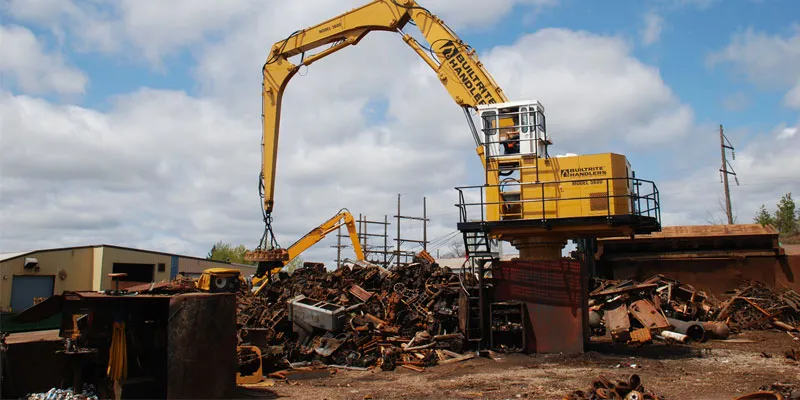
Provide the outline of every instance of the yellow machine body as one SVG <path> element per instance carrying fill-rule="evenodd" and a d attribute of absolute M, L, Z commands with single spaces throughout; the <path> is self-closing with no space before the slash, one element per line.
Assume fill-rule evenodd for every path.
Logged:
<path fill-rule="evenodd" d="M 195 287 L 201 290 L 211 292 L 237 292 L 240 287 L 244 287 L 248 284 L 242 276 L 240 270 L 229 268 L 211 268 L 203 271 L 202 275 L 195 283 Z"/>
<path fill-rule="evenodd" d="M 630 165 L 625 156 L 611 153 L 546 158 L 532 157 L 521 157 L 514 162 L 520 164 L 521 177 L 520 184 L 495 182 L 484 189 L 487 202 L 486 221 L 496 221 L 526 219 L 578 218 L 582 217 L 616 215 L 628 215 L 633 211 L 629 196 L 632 192 L 630 176 Z M 496 181 L 500 179 L 497 175 L 493 175 Z"/>

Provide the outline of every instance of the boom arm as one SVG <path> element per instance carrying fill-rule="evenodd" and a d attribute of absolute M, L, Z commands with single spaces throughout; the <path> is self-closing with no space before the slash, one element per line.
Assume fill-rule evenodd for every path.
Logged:
<path fill-rule="evenodd" d="M 259 260 L 259 268 L 253 279 L 253 286 L 259 286 L 255 292 L 256 296 L 263 288 L 269 277 L 283 268 L 303 252 L 320 241 L 330 233 L 337 230 L 340 226 L 345 225 L 352 243 L 357 260 L 364 260 L 365 258 L 359 239 L 354 219 L 351 213 L 346 210 L 342 210 L 333 217 L 313 229 L 286 249 L 264 250 L 256 250 L 248 253 L 245 258 L 249 260 Z"/>
<path fill-rule="evenodd" d="M 320 241 L 328 234 L 338 229 L 340 226 L 345 225 L 352 243 L 356 256 L 358 260 L 364 260 L 364 254 L 360 243 L 353 216 L 348 211 L 344 210 L 339 213 L 316 228 L 311 231 L 293 244 L 286 250 L 288 254 L 288 260 L 286 264 L 297 257 L 301 253 Z"/>
<path fill-rule="evenodd" d="M 402 34 L 403 40 L 431 67 L 456 103 L 464 108 L 477 146 L 480 144 L 477 132 L 467 110 L 478 105 L 505 102 L 507 98 L 478 59 L 474 50 L 462 41 L 438 18 L 413 0 L 375 0 L 368 4 L 301 31 L 297 31 L 284 40 L 274 44 L 263 68 L 262 103 L 263 109 L 262 166 L 263 204 L 267 225 L 274 205 L 274 190 L 279 132 L 281 102 L 287 83 L 300 68 L 351 45 L 357 45 L 370 31 L 396 31 Z M 410 35 L 401 31 L 410 22 L 419 28 L 430 47 L 425 47 Z M 327 45 L 331 46 L 313 55 L 305 55 L 309 51 Z M 302 54 L 299 64 L 294 64 L 287 59 Z"/>

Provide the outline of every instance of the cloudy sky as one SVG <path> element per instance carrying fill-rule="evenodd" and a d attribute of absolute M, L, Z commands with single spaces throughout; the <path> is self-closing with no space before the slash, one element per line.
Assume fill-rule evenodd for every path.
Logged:
<path fill-rule="evenodd" d="M 366 0 L 174 0 L 4 0 L 0 14 L 0 251 L 19 251 L 47 247 L 105 243 L 203 256 L 218 239 L 254 247 L 263 229 L 257 183 L 260 166 L 261 68 L 272 44 L 291 33 L 362 4 Z M 800 4 L 791 0 L 685 0 L 619 1 L 612 5 L 574 0 L 429 0 L 421 3 L 446 21 L 473 48 L 511 99 L 538 99 L 545 106 L 554 153 L 619 153 L 627 155 L 639 177 L 656 180 L 662 195 L 664 225 L 699 224 L 722 220 L 718 126 L 722 124 L 737 150 L 734 166 L 741 185 L 731 187 L 738 221 L 748 223 L 762 202 L 771 208 L 784 192 L 800 192 Z M 422 215 L 422 198 L 427 196 L 430 238 L 450 237 L 456 228 L 455 187 L 480 183 L 483 175 L 462 113 L 429 69 L 395 33 L 381 32 L 302 71 L 291 82 L 284 97 L 274 218 L 279 241 L 284 247 L 343 207 L 376 220 L 396 213 L 397 193 L 402 194 L 403 214 Z M 305 259 L 330 262 L 335 256 L 332 236 L 307 253 Z M 421 238 L 420 224 L 405 224 L 403 236 Z"/>

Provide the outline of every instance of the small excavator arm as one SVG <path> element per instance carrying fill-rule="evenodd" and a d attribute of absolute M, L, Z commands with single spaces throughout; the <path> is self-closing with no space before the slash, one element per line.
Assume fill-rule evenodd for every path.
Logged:
<path fill-rule="evenodd" d="M 293 244 L 287 249 L 288 259 L 287 264 L 293 260 L 300 254 L 321 240 L 330 233 L 338 229 L 340 226 L 345 225 L 352 243 L 354 251 L 358 260 L 364 260 L 365 258 L 359 239 L 354 218 L 348 211 L 342 210 L 336 215 L 308 233 Z"/>
<path fill-rule="evenodd" d="M 458 38 L 456 34 L 440 19 L 413 0 L 375 0 L 370 3 L 303 30 L 295 32 L 287 38 L 274 44 L 263 68 L 262 102 L 263 110 L 262 166 L 261 179 L 263 202 L 268 231 L 274 203 L 274 190 L 279 133 L 281 101 L 287 84 L 299 69 L 351 45 L 357 45 L 370 31 L 395 31 L 400 33 L 404 41 L 432 68 L 455 102 L 464 108 L 480 156 L 482 152 L 477 131 L 469 114 L 469 109 L 481 104 L 493 104 L 507 101 L 505 95 L 476 56 L 474 50 Z M 410 35 L 401 30 L 410 22 L 421 31 L 430 47 L 425 47 Z M 305 53 L 327 45 L 331 46 L 313 55 Z M 288 58 L 301 55 L 300 63 L 294 65 Z"/>
<path fill-rule="evenodd" d="M 352 243 L 357 260 L 364 261 L 365 257 L 358 235 L 354 218 L 350 212 L 343 209 L 333 217 L 313 229 L 286 249 L 258 250 L 250 252 L 246 255 L 246 260 L 259 261 L 258 269 L 253 278 L 253 287 L 258 286 L 255 292 L 256 296 L 263 288 L 270 277 L 282 269 L 306 250 L 320 241 L 330 233 L 336 231 L 340 226 L 345 225 Z"/>

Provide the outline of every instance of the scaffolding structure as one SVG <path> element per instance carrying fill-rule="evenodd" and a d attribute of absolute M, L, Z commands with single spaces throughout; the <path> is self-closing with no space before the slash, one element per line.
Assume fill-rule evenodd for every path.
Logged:
<path fill-rule="evenodd" d="M 414 243 L 426 250 L 428 245 L 427 234 L 427 225 L 429 221 L 427 217 L 426 198 L 423 198 L 423 217 L 402 215 L 401 210 L 400 195 L 398 193 L 397 214 L 392 216 L 396 221 L 397 236 L 390 240 L 389 229 L 391 224 L 388 215 L 384 215 L 383 221 L 377 220 L 370 220 L 366 215 L 360 214 L 356 222 L 359 241 L 367 261 L 388 268 L 392 265 L 400 265 L 412 262 L 416 252 L 402 249 L 402 244 Z M 406 238 L 401 237 L 401 221 L 413 221 L 422 222 L 422 239 Z M 341 267 L 343 261 L 341 249 L 352 248 L 348 234 L 342 234 L 341 226 L 337 234 L 337 246 L 331 246 L 337 248 L 336 266 Z M 390 242 L 395 242 L 391 246 Z"/>

